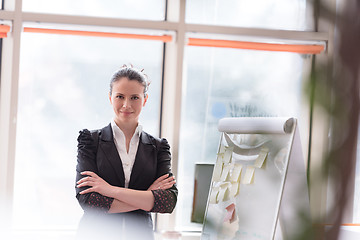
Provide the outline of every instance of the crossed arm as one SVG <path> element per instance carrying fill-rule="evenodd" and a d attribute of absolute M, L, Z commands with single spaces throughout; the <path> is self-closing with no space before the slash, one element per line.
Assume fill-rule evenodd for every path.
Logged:
<path fill-rule="evenodd" d="M 160 177 L 152 183 L 152 185 L 145 191 L 131 189 L 113 186 L 109 184 L 95 173 L 91 171 L 85 171 L 80 174 L 86 176 L 77 181 L 77 188 L 86 187 L 90 187 L 80 192 L 81 195 L 93 192 L 96 192 L 104 196 L 109 197 L 114 199 L 108 212 L 113 213 L 127 212 L 139 209 L 149 211 L 153 208 L 154 204 L 154 196 L 151 190 L 161 189 L 165 190 L 171 188 L 175 184 L 175 180 L 173 176 L 169 177 L 169 174 L 166 174 Z"/>

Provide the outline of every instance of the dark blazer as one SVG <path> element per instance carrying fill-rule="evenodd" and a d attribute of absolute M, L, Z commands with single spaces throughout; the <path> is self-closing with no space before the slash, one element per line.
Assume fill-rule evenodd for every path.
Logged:
<path fill-rule="evenodd" d="M 84 177 L 80 173 L 85 170 L 95 172 L 102 178 L 111 185 L 120 187 L 124 187 L 125 179 L 121 160 L 114 142 L 111 124 L 99 130 L 94 131 L 82 130 L 78 138 L 78 151 L 76 172 L 77 170 L 76 181 Z M 138 148 L 129 183 L 129 188 L 139 190 L 147 190 L 152 183 L 159 177 L 167 173 L 171 175 L 171 158 L 169 145 L 165 139 L 156 138 L 147 133 L 142 131 L 140 137 Z M 109 219 L 118 217 L 120 219 L 132 217 L 136 216 L 145 219 L 146 224 L 152 227 L 151 217 L 148 212 L 141 210 L 137 210 L 129 213 L 111 214 L 101 213 L 105 216 L 108 215 Z M 88 201 L 90 194 L 79 195 L 79 192 L 87 188 L 76 188 L 76 196 L 85 213 L 83 218 L 91 219 L 93 217 L 87 217 L 87 213 L 92 212 L 89 206 Z M 169 191 L 174 195 L 176 201 L 178 191 L 175 184 Z"/>

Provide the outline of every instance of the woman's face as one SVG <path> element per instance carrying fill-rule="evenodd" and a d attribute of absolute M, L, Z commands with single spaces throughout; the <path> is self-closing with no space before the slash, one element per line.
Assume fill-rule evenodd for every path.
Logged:
<path fill-rule="evenodd" d="M 115 115 L 115 122 L 118 124 L 124 124 L 128 123 L 133 124 L 137 123 L 143 106 L 145 105 L 147 98 L 144 97 L 144 86 L 136 80 L 130 80 L 124 77 L 113 83 L 111 96 L 109 96 L 111 104 L 112 104 Z"/>

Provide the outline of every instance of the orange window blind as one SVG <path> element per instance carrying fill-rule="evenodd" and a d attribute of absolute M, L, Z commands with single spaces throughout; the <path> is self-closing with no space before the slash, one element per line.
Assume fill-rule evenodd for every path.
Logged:
<path fill-rule="evenodd" d="M 340 226 L 351 227 L 360 227 L 360 224 L 358 223 L 344 223 L 339 225 L 342 225 Z M 317 224 L 320 226 L 332 226 L 335 224 Z"/>
<path fill-rule="evenodd" d="M 6 38 L 7 36 L 7 34 L 10 30 L 10 26 L 6 25 L 0 25 L 0 38 Z"/>
<path fill-rule="evenodd" d="M 317 45 L 295 44 L 266 43 L 256 42 L 238 41 L 210 39 L 189 38 L 188 45 L 191 46 L 205 46 L 210 47 L 233 48 L 240 49 L 255 50 L 270 51 L 291 52 L 305 54 L 319 54 L 326 48 L 322 45 Z"/>
<path fill-rule="evenodd" d="M 105 32 L 88 31 L 70 30 L 56 29 L 38 28 L 24 27 L 24 32 L 39 33 L 55 34 L 72 35 L 86 36 L 105 37 L 121 38 L 134 39 L 155 40 L 161 41 L 164 42 L 168 42 L 172 40 L 172 36 L 170 35 L 156 35 L 134 34 L 121 33 Z"/>
<path fill-rule="evenodd" d="M 194 38 L 189 38 L 187 45 L 190 46 L 216 47 L 225 48 L 229 48 L 253 50 L 271 51 L 290 52 L 298 53 L 303 54 L 318 54 L 325 50 L 325 46 L 320 44 L 290 44 L 272 43 L 256 42 L 244 41 L 224 40 L 216 39 Z M 136 34 L 92 31 L 72 30 L 41 28 L 24 27 L 23 32 L 39 33 L 56 34 L 71 35 L 86 36 L 105 37 L 122 38 L 132 39 L 155 40 L 165 42 L 170 42 L 174 38 L 170 35 L 158 35 Z M 0 38 L 7 37 L 7 34 L 10 30 L 10 26 L 6 25 L 0 25 Z"/>

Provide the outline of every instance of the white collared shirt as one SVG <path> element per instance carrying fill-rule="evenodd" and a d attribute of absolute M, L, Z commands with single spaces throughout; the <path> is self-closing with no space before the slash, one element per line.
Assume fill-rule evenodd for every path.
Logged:
<path fill-rule="evenodd" d="M 114 142 L 115 144 L 121 160 L 124 172 L 125 180 L 125 187 L 128 188 L 131 174 L 134 163 L 140 139 L 140 136 L 142 131 L 142 127 L 139 123 L 135 130 L 134 134 L 131 139 L 129 146 L 129 152 L 127 152 L 126 147 L 126 141 L 125 136 L 122 130 L 118 127 L 113 119 L 112 118 L 111 125 L 112 129 L 114 138 Z"/>

